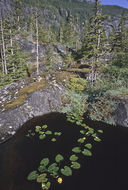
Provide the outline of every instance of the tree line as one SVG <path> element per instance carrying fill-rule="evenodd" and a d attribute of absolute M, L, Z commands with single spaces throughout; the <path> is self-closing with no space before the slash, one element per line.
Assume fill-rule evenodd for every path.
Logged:
<path fill-rule="evenodd" d="M 24 12 L 24 4 L 19 0 L 14 0 L 13 5 L 13 10 L 7 12 L 6 16 L 3 15 L 1 10 L 0 17 L 0 75 L 1 81 L 6 84 L 20 79 L 24 77 L 28 68 L 26 63 L 30 56 L 30 54 L 25 53 L 21 51 L 20 44 L 18 41 L 20 38 L 24 38 L 30 41 L 35 44 L 36 48 L 36 71 L 39 75 L 39 45 L 42 43 L 50 43 L 63 44 L 73 50 L 72 60 L 75 59 L 76 61 L 80 59 L 91 59 L 90 65 L 91 69 L 91 81 L 92 85 L 96 80 L 98 73 L 100 67 L 102 66 L 100 62 L 100 57 L 105 54 L 114 52 L 115 54 L 121 53 L 126 54 L 128 51 L 128 29 L 126 28 L 126 24 L 127 18 L 123 12 L 118 27 L 116 30 L 113 26 L 113 30 L 109 36 L 105 35 L 107 34 L 103 25 L 108 16 L 102 14 L 102 6 L 99 0 L 95 0 L 95 6 L 93 12 L 93 16 L 89 19 L 85 15 L 85 21 L 81 23 L 78 17 L 73 17 L 70 11 L 67 11 L 67 15 L 66 18 L 60 18 L 58 27 L 53 27 L 50 23 L 46 23 L 43 19 L 43 15 L 40 9 L 39 3 L 37 1 L 36 7 L 29 7 L 29 14 L 25 15 Z"/>

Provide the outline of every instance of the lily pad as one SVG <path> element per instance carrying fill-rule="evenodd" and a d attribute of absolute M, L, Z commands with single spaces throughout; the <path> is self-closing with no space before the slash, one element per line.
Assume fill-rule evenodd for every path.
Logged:
<path fill-rule="evenodd" d="M 37 177 L 37 182 L 40 183 L 45 183 L 49 180 L 46 178 L 47 174 L 45 173 L 42 174 Z"/>
<path fill-rule="evenodd" d="M 72 167 L 74 169 L 79 169 L 81 167 L 80 163 L 76 162 L 72 162 L 71 168 Z"/>
<path fill-rule="evenodd" d="M 54 175 L 56 175 L 58 170 L 59 170 L 59 166 L 58 168 L 56 163 L 51 164 L 48 168 L 48 172 Z"/>
<path fill-rule="evenodd" d="M 90 150 L 86 149 L 85 148 L 83 152 L 82 150 L 83 155 L 88 156 L 92 156 L 92 154 Z"/>
<path fill-rule="evenodd" d="M 80 153 L 81 151 L 80 147 L 75 147 L 71 150 L 76 153 Z"/>
<path fill-rule="evenodd" d="M 41 140 L 45 139 L 46 135 L 45 134 L 41 134 L 39 137 L 40 141 Z"/>
<path fill-rule="evenodd" d="M 56 162 L 58 163 L 64 160 L 64 157 L 60 154 L 58 154 L 55 158 Z"/>
<path fill-rule="evenodd" d="M 78 159 L 78 157 L 74 154 L 75 155 L 71 155 L 69 159 L 71 160 L 69 161 L 77 161 Z"/>
<path fill-rule="evenodd" d="M 84 145 L 86 146 L 85 147 L 89 149 L 93 148 L 91 147 L 93 146 L 89 143 Z"/>
<path fill-rule="evenodd" d="M 85 134 L 85 130 L 80 130 L 80 133 L 84 135 Z"/>
<path fill-rule="evenodd" d="M 99 133 L 103 133 L 103 130 L 98 130 Z"/>
<path fill-rule="evenodd" d="M 27 179 L 30 180 L 35 180 L 38 176 L 38 175 L 37 171 L 33 171 L 28 175 Z"/>
<path fill-rule="evenodd" d="M 66 176 L 71 176 L 72 175 L 72 171 L 70 167 L 66 166 L 64 166 L 64 169 L 61 169 L 61 173 Z"/>
<path fill-rule="evenodd" d="M 83 138 L 79 138 L 77 141 L 77 142 L 82 144 L 83 142 L 84 144 L 84 139 Z"/>
<path fill-rule="evenodd" d="M 49 159 L 47 158 L 45 158 L 41 160 L 40 165 L 47 166 L 49 163 Z"/>
<path fill-rule="evenodd" d="M 52 138 L 51 140 L 52 142 L 56 142 L 56 138 Z"/>
<path fill-rule="evenodd" d="M 47 135 L 51 135 L 52 133 L 52 131 L 48 130 L 44 133 Z"/>

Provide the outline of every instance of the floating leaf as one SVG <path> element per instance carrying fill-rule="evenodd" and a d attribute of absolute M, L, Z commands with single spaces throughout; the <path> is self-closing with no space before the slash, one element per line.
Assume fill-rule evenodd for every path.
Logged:
<path fill-rule="evenodd" d="M 45 186 L 47 190 L 50 188 L 51 184 L 50 182 L 47 182 Z"/>
<path fill-rule="evenodd" d="M 83 155 L 88 156 L 92 156 L 92 154 L 90 150 L 84 149 L 84 151 L 82 151 Z"/>
<path fill-rule="evenodd" d="M 39 137 L 40 140 L 42 140 L 47 136 L 45 134 L 41 134 Z"/>
<path fill-rule="evenodd" d="M 46 179 L 47 174 L 45 173 L 40 175 L 37 177 L 37 182 L 40 183 L 44 183 L 48 181 L 47 177 Z"/>
<path fill-rule="evenodd" d="M 88 136 L 94 133 L 94 129 L 93 128 L 89 128 L 89 130 L 90 131 L 86 132 L 87 137 Z"/>
<path fill-rule="evenodd" d="M 91 135 L 93 136 L 92 137 L 96 138 L 97 136 L 97 134 L 95 133 Z"/>
<path fill-rule="evenodd" d="M 85 138 L 84 140 L 84 138 L 80 138 L 76 141 L 79 143 L 84 143 Z"/>
<path fill-rule="evenodd" d="M 38 176 L 38 175 L 37 171 L 33 171 L 28 175 L 27 179 L 30 180 L 35 180 Z"/>
<path fill-rule="evenodd" d="M 80 153 L 81 151 L 80 147 L 75 147 L 71 150 L 76 153 Z"/>
<path fill-rule="evenodd" d="M 46 171 L 46 167 L 42 165 L 40 165 L 38 169 L 39 173 L 40 171 L 41 173 Z"/>
<path fill-rule="evenodd" d="M 48 126 L 47 125 L 43 125 L 42 128 L 42 129 L 46 129 Z"/>
<path fill-rule="evenodd" d="M 98 130 L 99 133 L 103 133 L 103 130 Z"/>
<path fill-rule="evenodd" d="M 52 131 L 48 130 L 45 132 L 45 134 L 50 135 L 52 134 Z"/>
<path fill-rule="evenodd" d="M 60 154 L 58 154 L 55 158 L 56 162 L 58 162 L 58 163 L 62 161 L 63 160 L 64 160 L 63 156 Z"/>
<path fill-rule="evenodd" d="M 72 175 L 72 171 L 70 167 L 66 166 L 64 166 L 64 169 L 61 169 L 61 173 L 66 176 L 71 176 Z"/>
<path fill-rule="evenodd" d="M 80 130 L 80 133 L 84 135 L 85 134 L 85 130 Z"/>
<path fill-rule="evenodd" d="M 56 142 L 56 138 L 52 138 L 51 140 L 52 142 Z"/>
<path fill-rule="evenodd" d="M 81 167 L 80 163 L 76 162 L 72 162 L 71 168 L 72 167 L 74 169 L 79 169 Z"/>
<path fill-rule="evenodd" d="M 38 132 L 42 129 L 41 128 L 40 126 L 36 126 L 36 127 L 35 131 Z"/>
<path fill-rule="evenodd" d="M 40 165 L 47 166 L 49 163 L 49 159 L 47 158 L 45 158 L 41 160 Z"/>
<path fill-rule="evenodd" d="M 69 161 L 77 161 L 78 159 L 79 158 L 75 155 L 71 155 L 69 159 L 71 160 Z"/>
<path fill-rule="evenodd" d="M 54 132 L 55 137 L 56 136 L 59 136 L 63 133 L 59 132 Z"/>
<path fill-rule="evenodd" d="M 93 146 L 89 143 L 84 145 L 86 146 L 85 147 L 89 149 L 93 148 L 91 147 Z"/>
<path fill-rule="evenodd" d="M 101 139 L 99 137 L 95 137 L 94 140 L 98 142 L 101 142 Z"/>
<path fill-rule="evenodd" d="M 54 163 L 52 164 L 48 167 L 48 172 L 54 175 L 55 177 L 57 174 L 58 169 L 59 171 L 59 166 L 58 168 L 56 163 Z"/>

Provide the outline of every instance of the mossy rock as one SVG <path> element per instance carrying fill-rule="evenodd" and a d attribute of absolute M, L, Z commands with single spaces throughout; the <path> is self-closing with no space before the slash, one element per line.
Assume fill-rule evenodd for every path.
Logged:
<path fill-rule="evenodd" d="M 44 78 L 39 82 L 35 82 L 31 83 L 27 86 L 26 86 L 22 89 L 20 90 L 18 94 L 16 99 L 10 103 L 5 105 L 5 108 L 6 110 L 11 109 L 23 104 L 24 103 L 26 99 L 29 94 L 41 89 L 42 90 L 44 89 L 46 85 L 45 78 Z"/>

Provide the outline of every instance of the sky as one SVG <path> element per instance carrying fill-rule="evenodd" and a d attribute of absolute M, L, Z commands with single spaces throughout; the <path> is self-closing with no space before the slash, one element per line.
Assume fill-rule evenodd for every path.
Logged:
<path fill-rule="evenodd" d="M 105 5 L 116 5 L 126 8 L 128 8 L 128 0 L 101 0 L 102 4 Z"/>

